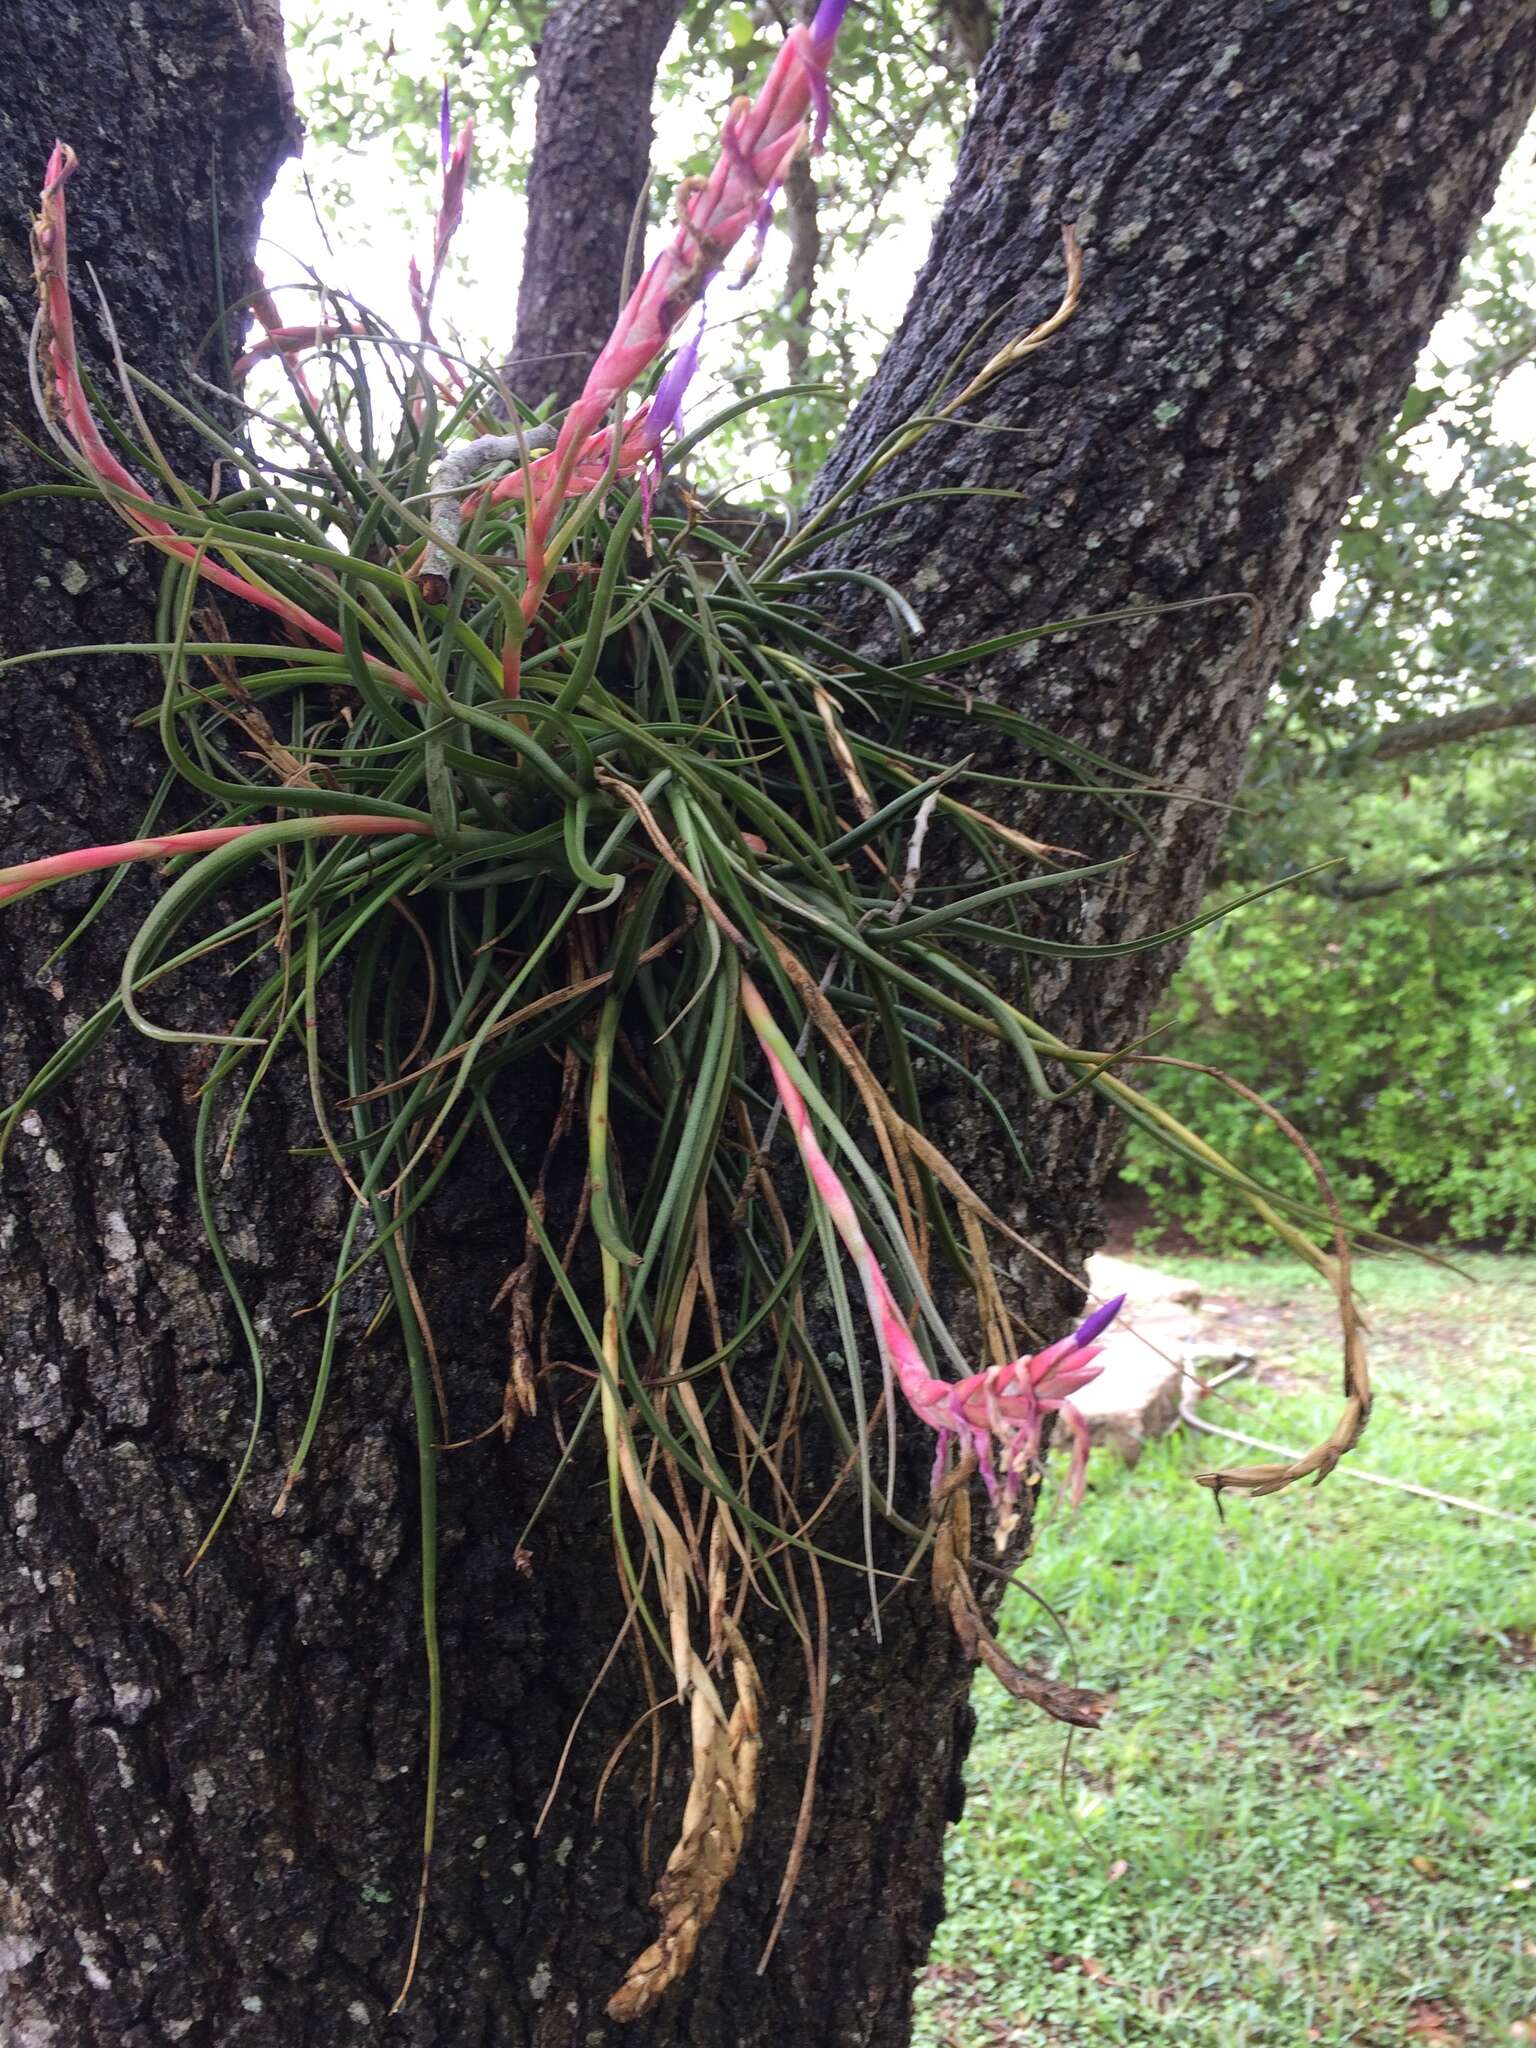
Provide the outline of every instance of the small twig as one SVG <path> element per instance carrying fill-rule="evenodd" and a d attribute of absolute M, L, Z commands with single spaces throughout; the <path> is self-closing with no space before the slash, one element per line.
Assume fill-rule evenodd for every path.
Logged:
<path fill-rule="evenodd" d="M 530 452 L 549 450 L 554 444 L 555 430 L 541 424 L 507 435 L 487 435 L 450 450 L 439 465 L 432 482 L 429 521 L 434 537 L 423 552 L 419 570 L 424 594 L 430 602 L 442 602 L 452 570 L 451 551 L 457 547 L 463 517 L 462 500 L 472 479 L 480 472 L 497 464 L 522 462 Z"/>

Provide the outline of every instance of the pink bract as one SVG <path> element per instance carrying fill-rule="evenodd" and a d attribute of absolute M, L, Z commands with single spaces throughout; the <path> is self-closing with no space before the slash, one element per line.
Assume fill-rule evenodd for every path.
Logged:
<path fill-rule="evenodd" d="M 812 25 L 798 24 L 790 30 L 756 102 L 743 97 L 734 102 L 723 125 L 720 155 L 711 175 L 680 192 L 676 232 L 640 278 L 563 424 L 546 481 L 534 491 L 525 540 L 527 580 L 522 602 L 525 626 L 535 617 L 553 571 L 546 550 L 578 463 L 616 400 L 653 363 L 739 238 L 780 185 L 794 155 L 807 144 L 805 114 L 816 110 L 815 148 L 820 146 L 827 103 L 827 68 L 846 1 L 825 0 Z M 522 494 L 523 476 L 513 475 L 494 488 L 498 500 Z M 505 669 L 510 693 L 517 690 L 517 649 L 511 647 Z M 621 448 L 635 423 L 630 420 L 621 431 Z"/>
<path fill-rule="evenodd" d="M 931 1375 L 863 1230 L 849 1193 L 819 1145 L 805 1102 L 786 1065 L 787 1044 L 755 984 L 743 977 L 742 1006 L 763 1050 L 786 1118 L 809 1176 L 858 1272 L 881 1354 L 915 1415 L 937 1433 L 934 1485 L 940 1483 L 954 1442 L 973 1451 L 992 1504 L 1000 1544 L 1016 1522 L 1019 1490 L 1027 1475 L 1038 1470 L 1045 1417 L 1057 1414 L 1074 1439 L 1069 1482 L 1074 1503 L 1082 1498 L 1089 1445 L 1086 1424 L 1069 1397 L 1097 1377 L 1100 1346 L 1095 1341 L 1123 1306 L 1123 1295 L 1095 1310 L 1074 1333 L 1041 1350 L 952 1382 Z"/>
<path fill-rule="evenodd" d="M 40 302 L 38 337 L 46 418 L 73 448 L 79 461 L 109 488 L 117 508 L 128 523 L 166 553 L 195 564 L 204 580 L 278 617 L 317 644 L 338 652 L 344 649 L 339 633 L 299 606 L 240 577 L 213 560 L 161 518 L 153 498 L 110 450 L 91 412 L 79 372 L 68 279 L 67 220 L 64 187 L 78 164 L 74 151 L 57 141 L 48 164 L 33 233 L 33 251 Z M 400 671 L 366 656 L 377 673 L 414 697 L 421 693 Z"/>

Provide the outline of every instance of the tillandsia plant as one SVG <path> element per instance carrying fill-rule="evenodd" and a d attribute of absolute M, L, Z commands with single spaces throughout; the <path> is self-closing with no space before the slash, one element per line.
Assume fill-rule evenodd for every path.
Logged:
<path fill-rule="evenodd" d="M 885 663 L 831 637 L 815 609 L 827 551 L 859 520 L 850 491 L 1051 338 L 1072 315 L 1081 279 L 1071 236 L 1061 309 L 877 451 L 851 486 L 772 542 L 731 539 L 684 489 L 656 487 L 720 421 L 681 431 L 696 331 L 633 405 L 735 244 L 757 230 L 796 151 L 821 144 L 842 0 L 826 0 L 812 22 L 792 28 L 761 94 L 730 109 L 715 173 L 681 193 L 675 233 L 638 281 L 581 397 L 557 426 L 526 411 L 435 335 L 431 296 L 463 204 L 471 131 L 445 150 L 444 202 L 410 340 L 333 301 L 308 326 L 286 326 L 260 294 L 261 355 L 283 363 L 293 407 L 260 444 L 198 396 L 156 387 L 118 361 L 125 416 L 104 432 L 76 352 L 67 257 L 68 147 L 54 149 L 36 223 L 35 397 L 66 480 L 45 487 L 104 498 L 163 563 L 153 709 L 168 772 L 141 836 L 0 869 L 0 900 L 131 861 L 163 862 L 168 883 L 125 950 L 116 994 L 52 1056 L 9 1110 L 6 1134 L 120 1023 L 207 1055 L 197 1095 L 199 1203 L 255 1372 L 252 1432 L 203 1551 L 237 1499 L 262 1425 L 262 1346 L 218 1237 L 209 1180 L 278 1057 L 306 1072 L 319 1140 L 348 1192 L 313 1395 L 276 1509 L 299 1480 L 323 1419 L 345 1292 L 382 1282 L 399 1320 L 418 1433 L 429 1730 L 419 1947 L 436 1801 L 442 1686 L 436 1639 L 435 1477 L 442 1433 L 431 1328 L 410 1264 L 422 1217 L 471 1138 L 491 1148 L 524 1224 L 525 1255 L 506 1286 L 513 1344 L 502 1427 L 533 1417 L 552 1376 L 551 1318 L 587 1353 L 564 1469 L 595 1418 L 605 1446 L 616 1553 L 635 1630 L 665 1657 L 692 1736 L 693 1788 L 657 1897 L 662 1929 L 613 1996 L 616 2017 L 642 2013 L 685 1968 L 739 1857 L 753 1808 L 761 1697 L 737 1595 L 749 1586 L 811 1640 L 792 1570 L 834 1562 L 788 1475 L 795 1432 L 824 1430 L 858 1495 L 872 1597 L 876 1515 L 911 1539 L 969 1653 L 1054 1715 L 1091 1726 L 1099 1703 L 1007 1660 L 970 1588 L 969 1481 L 977 1475 L 1004 1549 L 1057 1417 L 1074 1437 L 1071 1489 L 1081 1493 L 1088 1441 L 1073 1406 L 1117 1302 L 1054 1343 L 1020 1323 L 997 1248 L 1043 1258 L 975 1191 L 925 1127 L 917 1060 L 954 1071 L 1022 1162 L 1019 1135 L 953 1048 L 956 1030 L 998 1042 L 1046 1103 L 1085 1086 L 1229 1186 L 1339 1289 L 1350 1401 L 1334 1439 L 1297 1465 L 1206 1476 L 1260 1492 L 1335 1463 L 1363 1427 L 1369 1398 L 1343 1228 L 1328 1210 L 1271 1195 L 1123 1079 L 1124 1050 L 1067 1045 L 997 983 L 999 960 L 1120 953 L 1177 939 L 1193 926 L 1098 948 L 1042 938 L 1023 916 L 1031 896 L 1107 872 L 1002 823 L 968 799 L 965 765 L 914 750 L 910 730 L 990 726 L 1062 783 L 1135 816 L 1162 791 L 953 680 L 986 655 L 1089 620 L 1033 624 L 982 646 Z M 248 950 L 243 1012 L 223 1035 L 163 1021 L 179 967 L 231 945 Z M 532 1170 L 497 1116 L 509 1074 L 559 1071 L 544 1162 Z M 901 1409 L 934 1439 L 932 1499 L 897 1500 L 871 1440 Z M 214 494 L 175 474 L 145 416 L 144 396 L 213 456 Z M 928 882 L 924 856 L 942 840 L 980 885 Z M 960 1290 L 988 1362 L 976 1369 L 943 1310 Z M 277 619 L 283 639 L 228 625 L 219 598 Z M 320 1043 L 323 984 L 346 1012 L 339 1044 Z M 809 1297 L 818 1260 L 833 1346 L 818 1339 Z M 879 1363 L 884 1395 L 872 1402 L 860 1353 Z"/>

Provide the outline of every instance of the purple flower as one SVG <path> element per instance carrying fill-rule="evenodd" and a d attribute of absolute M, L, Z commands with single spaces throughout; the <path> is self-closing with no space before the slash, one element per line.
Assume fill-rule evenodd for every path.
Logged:
<path fill-rule="evenodd" d="M 1078 1328 L 1073 1339 L 1075 1346 L 1084 1346 L 1093 1342 L 1118 1314 L 1126 1298 L 1123 1293 L 1093 1311 Z"/>
<path fill-rule="evenodd" d="M 838 34 L 847 11 L 850 0 L 820 0 L 820 4 L 810 26 L 811 39 L 819 46 L 830 46 Z"/>
<path fill-rule="evenodd" d="M 440 154 L 443 167 L 447 166 L 451 151 L 451 111 L 449 86 L 446 78 L 443 84 L 440 103 L 439 124 Z"/>
<path fill-rule="evenodd" d="M 697 325 L 691 338 L 679 348 L 657 385 L 646 415 L 645 436 L 647 446 L 653 454 L 659 455 L 663 436 L 682 431 L 682 400 L 697 368 L 699 352 L 705 325 L 705 310 L 701 305 Z"/>
<path fill-rule="evenodd" d="M 805 80 L 814 116 L 811 143 L 811 154 L 819 154 L 830 122 L 831 108 L 827 74 L 827 67 L 850 0 L 821 0 L 815 15 L 803 32 L 808 42 L 805 50 Z"/>

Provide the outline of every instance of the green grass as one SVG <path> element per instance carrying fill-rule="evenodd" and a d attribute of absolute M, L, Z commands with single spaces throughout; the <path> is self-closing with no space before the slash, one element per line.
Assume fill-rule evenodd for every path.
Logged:
<path fill-rule="evenodd" d="M 1102 1733 L 1077 1739 L 1060 1789 L 1061 1735 L 980 1680 L 967 1812 L 948 1843 L 948 1916 L 919 1995 L 919 2048 L 1194 2042 L 1230 2048 L 1301 2048 L 1310 2043 L 1423 2048 L 1536 2040 L 1536 1533 L 1344 1478 L 1254 1503 L 1228 1496 L 1223 1525 L 1193 1471 L 1258 1455 L 1183 1433 L 1149 1450 L 1134 1473 L 1096 1453 L 1088 1498 L 1077 1516 L 1051 1511 L 1026 1574 L 1068 1620 L 1084 1680 L 1115 1695 Z M 1362 1275 L 1379 1397 L 1357 1465 L 1529 1514 L 1536 1501 L 1536 1259 L 1475 1256 L 1462 1262 L 1473 1280 L 1415 1264 L 1370 1263 Z M 1326 1292 L 1279 1260 L 1183 1261 L 1262 1354 L 1257 1379 L 1236 1381 L 1204 1406 L 1208 1419 L 1298 1448 L 1326 1429 L 1337 1406 L 1338 1370 Z M 1064 1661 L 1036 1607 L 1015 1593 L 1005 1610 L 1005 1638 L 1015 1653 Z"/>

